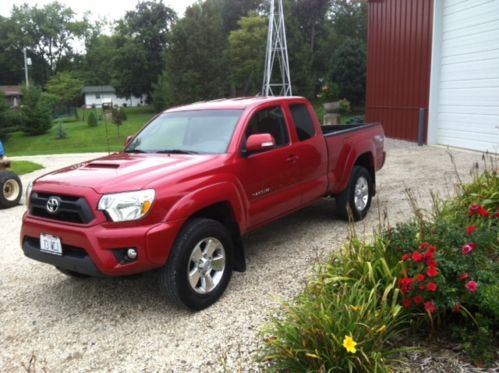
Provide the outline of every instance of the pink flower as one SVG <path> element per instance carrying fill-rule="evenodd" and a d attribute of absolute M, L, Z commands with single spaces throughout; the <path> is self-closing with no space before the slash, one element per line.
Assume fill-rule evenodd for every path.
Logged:
<path fill-rule="evenodd" d="M 470 235 L 474 233 L 477 229 L 477 227 L 473 225 L 469 226 L 466 229 L 468 235 Z"/>
<path fill-rule="evenodd" d="M 480 210 L 481 206 L 477 204 L 474 204 L 469 207 L 469 216 L 473 216 L 477 214 L 478 214 L 479 210 Z"/>
<path fill-rule="evenodd" d="M 463 281 L 469 278 L 469 274 L 465 272 L 465 273 L 462 274 L 459 278 L 459 279 Z"/>
<path fill-rule="evenodd" d="M 432 314 L 436 312 L 436 306 L 433 301 L 428 301 L 424 303 L 424 307 L 427 313 Z"/>
<path fill-rule="evenodd" d="M 471 280 L 465 285 L 468 290 L 468 291 L 472 292 L 472 293 L 477 291 L 478 285 L 479 284 L 475 281 Z"/>
<path fill-rule="evenodd" d="M 476 244 L 474 243 L 469 243 L 465 245 L 462 248 L 463 255 L 469 255 L 472 251 L 476 249 Z"/>

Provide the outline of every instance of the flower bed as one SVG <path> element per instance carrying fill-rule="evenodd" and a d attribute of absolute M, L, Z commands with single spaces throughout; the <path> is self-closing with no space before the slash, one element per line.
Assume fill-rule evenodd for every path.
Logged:
<path fill-rule="evenodd" d="M 475 363 L 485 365 L 497 360 L 499 313 L 499 244 L 498 240 L 499 180 L 496 171 L 486 171 L 468 185 L 461 185 L 455 198 L 446 202 L 435 201 L 434 212 L 426 217 L 415 205 L 415 218 L 409 222 L 376 234 L 372 243 L 361 242 L 354 236 L 349 240 L 341 254 L 318 267 L 314 278 L 299 297 L 284 306 L 284 314 L 277 317 L 265 332 L 264 359 L 269 361 L 269 368 L 277 370 L 315 370 L 386 371 L 392 369 L 404 347 L 400 345 L 400 335 L 406 330 L 426 336 L 436 334 L 463 344 L 465 353 Z"/>

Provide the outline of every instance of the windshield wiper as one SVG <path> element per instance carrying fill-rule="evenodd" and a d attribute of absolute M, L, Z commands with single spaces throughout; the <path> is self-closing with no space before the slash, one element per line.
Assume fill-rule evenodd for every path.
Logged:
<path fill-rule="evenodd" d="M 176 149 L 166 149 L 168 150 L 164 150 L 156 151 L 156 153 L 165 154 L 199 154 L 199 152 L 186 150 Z"/>

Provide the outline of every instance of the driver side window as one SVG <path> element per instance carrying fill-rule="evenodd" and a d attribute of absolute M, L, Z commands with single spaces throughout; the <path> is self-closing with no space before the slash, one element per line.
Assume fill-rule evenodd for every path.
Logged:
<path fill-rule="evenodd" d="M 246 139 L 251 135 L 265 133 L 272 135 L 275 141 L 275 147 L 281 147 L 289 144 L 289 136 L 286 123 L 283 112 L 279 106 L 264 109 L 256 113 L 252 118 L 247 128 L 245 135 Z"/>

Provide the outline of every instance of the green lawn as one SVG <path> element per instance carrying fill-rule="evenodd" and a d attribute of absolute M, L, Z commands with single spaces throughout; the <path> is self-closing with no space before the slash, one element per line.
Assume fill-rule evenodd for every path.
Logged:
<path fill-rule="evenodd" d="M 92 128 L 87 125 L 86 119 L 89 112 L 93 109 L 83 110 L 79 110 L 80 120 L 74 121 L 64 121 L 63 126 L 67 134 L 67 138 L 63 139 L 57 139 L 56 137 L 59 124 L 56 120 L 49 133 L 37 136 L 26 136 L 20 132 L 13 133 L 9 140 L 4 144 L 7 156 L 13 156 L 47 154 L 76 153 L 95 152 L 116 151 L 121 149 L 127 136 L 135 134 L 154 114 L 151 108 L 147 107 L 142 107 L 138 108 L 125 108 L 128 119 L 119 127 L 119 136 L 117 126 L 109 120 L 105 121 L 101 119 L 98 126 Z M 99 116 L 102 117 L 100 109 L 95 109 Z"/>
<path fill-rule="evenodd" d="M 33 172 L 44 168 L 42 165 L 33 162 L 27 161 L 12 161 L 11 168 L 9 169 L 19 175 L 21 175 Z"/>

